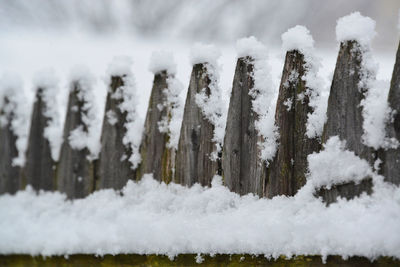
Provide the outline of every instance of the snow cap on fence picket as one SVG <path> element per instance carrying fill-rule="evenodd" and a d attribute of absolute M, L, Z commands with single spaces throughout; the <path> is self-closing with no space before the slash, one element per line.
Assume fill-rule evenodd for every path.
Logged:
<path fill-rule="evenodd" d="M 190 53 L 190 57 L 192 65 L 203 63 L 209 63 L 213 65 L 217 66 L 217 61 L 221 55 L 220 51 L 216 46 L 212 44 L 208 44 L 196 43 L 192 48 Z"/>
<path fill-rule="evenodd" d="M 305 27 L 300 25 L 296 25 L 295 27 L 289 29 L 289 30 L 282 34 L 281 38 L 282 40 L 282 46 L 285 51 L 288 51 L 297 50 L 303 53 L 309 50 L 314 48 L 314 40 L 309 30 Z"/>
<path fill-rule="evenodd" d="M 169 51 L 157 51 L 153 52 L 150 59 L 149 70 L 154 74 L 156 74 L 162 71 L 167 71 L 169 75 L 170 74 L 176 74 L 176 64 L 174 60 L 173 53 Z"/>
<path fill-rule="evenodd" d="M 353 12 L 351 14 L 338 19 L 336 29 L 336 35 L 337 41 L 341 42 L 353 40 L 358 42 L 362 45 L 368 45 L 371 41 L 376 35 L 375 27 L 377 23 L 373 19 L 361 15 L 360 12 Z"/>
<path fill-rule="evenodd" d="M 255 59 L 260 58 L 266 58 L 268 54 L 265 45 L 260 42 L 253 36 L 251 36 L 251 37 L 239 39 L 236 44 L 237 55 L 239 58 L 249 56 Z"/>
<path fill-rule="evenodd" d="M 115 56 L 112 60 L 108 67 L 107 72 L 108 76 L 120 76 L 125 75 L 131 73 L 131 69 L 133 64 L 133 60 L 130 57 L 126 56 Z"/>

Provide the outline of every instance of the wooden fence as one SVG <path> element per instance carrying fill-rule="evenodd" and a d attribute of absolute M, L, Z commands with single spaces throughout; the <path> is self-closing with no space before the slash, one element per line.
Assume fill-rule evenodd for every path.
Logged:
<path fill-rule="evenodd" d="M 210 79 L 207 75 L 207 62 L 194 64 L 188 89 L 178 147 L 176 150 L 167 146 L 169 135 L 159 131 L 158 122 L 164 117 L 171 119 L 170 107 L 159 109 L 166 101 L 162 90 L 168 87 L 167 78 L 173 75 L 166 70 L 155 73 L 140 151 L 141 163 L 135 170 L 127 159 L 133 152 L 122 141 L 126 131 L 127 113 L 118 108 L 123 99 L 114 97 L 116 92 L 125 85 L 125 75 L 111 76 L 101 135 L 101 150 L 98 160 L 88 160 L 89 150 L 76 150 L 66 142 L 62 145 L 59 162 L 52 161 L 49 141 L 44 136 L 44 130 L 48 122 L 43 111 L 47 106 L 42 96 L 43 88 L 38 88 L 32 115 L 26 161 L 24 168 L 12 166 L 11 161 L 17 154 L 16 137 L 11 130 L 12 113 L 8 115 L 0 130 L 0 193 L 13 193 L 29 184 L 36 190 L 58 190 L 67 194 L 69 198 L 82 198 L 94 191 L 105 188 L 121 189 L 129 179 L 138 180 L 145 173 L 153 173 L 155 179 L 169 183 L 174 182 L 189 186 L 198 183 L 209 186 L 214 174 L 222 174 L 225 185 L 232 191 L 241 194 L 254 193 L 260 196 L 271 198 L 277 195 L 293 195 L 306 183 L 307 155 L 318 152 L 330 136 L 338 136 L 347 142 L 347 148 L 371 164 L 378 158 L 383 161 L 381 171 L 387 181 L 400 185 L 400 148 L 376 151 L 362 143 L 363 119 L 361 102 L 365 97 L 365 90 L 358 90 L 361 77 L 360 45 L 355 40 L 341 43 L 331 87 L 327 111 L 327 119 L 321 140 L 309 138 L 305 135 L 307 115 L 312 109 L 307 96 L 301 101 L 296 101 L 309 85 L 301 77 L 305 70 L 305 56 L 298 50 L 287 51 L 277 103 L 275 122 L 279 128 L 280 140 L 276 155 L 268 165 L 261 163 L 259 144 L 260 138 L 254 125 L 257 117 L 252 108 L 252 98 L 248 92 L 254 87 L 253 72 L 253 57 L 241 57 L 237 61 L 228 113 L 223 150 L 217 160 L 212 160 L 209 155 L 214 152 L 213 130 L 215 126 L 206 119 L 195 101 L 195 95 L 204 88 L 209 95 Z M 363 192 L 372 193 L 372 181 L 369 176 L 360 183 L 336 184 L 331 189 L 319 188 L 316 195 L 320 196 L 328 203 L 335 201 L 337 196 L 351 198 Z M 72 130 L 82 124 L 83 102 L 78 96 L 81 89 L 80 81 L 73 81 L 64 128 L 64 141 Z M 400 51 L 399 47 L 396 58 L 388 101 L 392 109 L 400 111 Z M 396 113 L 387 127 L 387 134 L 400 140 L 400 112 Z M 297 79 L 290 79 L 290 74 L 294 71 L 300 74 Z M 284 102 L 291 98 L 293 105 L 289 110 Z M 112 122 L 108 116 L 111 112 L 114 117 Z"/>

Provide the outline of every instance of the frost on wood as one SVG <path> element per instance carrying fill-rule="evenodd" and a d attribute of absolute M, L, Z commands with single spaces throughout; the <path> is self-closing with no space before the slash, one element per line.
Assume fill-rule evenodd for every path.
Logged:
<path fill-rule="evenodd" d="M 22 188 L 21 171 L 21 166 L 23 166 L 25 161 L 25 152 L 29 122 L 25 105 L 26 105 L 26 101 L 20 77 L 12 73 L 6 73 L 1 77 L 0 84 L 0 194 L 7 193 L 14 193 Z"/>
<path fill-rule="evenodd" d="M 370 129 L 365 127 L 366 115 L 365 107 L 363 105 L 370 95 L 371 81 L 375 80 L 375 70 L 374 65 L 370 59 L 369 41 L 371 40 L 374 34 L 374 25 L 369 18 L 364 18 L 360 14 L 354 13 L 345 18 L 339 19 L 337 27 L 337 38 L 341 42 L 328 102 L 327 121 L 324 128 L 323 139 L 324 144 L 331 136 L 338 136 L 340 140 L 346 141 L 346 148 L 365 160 L 371 164 L 373 164 L 375 160 L 374 150 L 367 145 L 370 144 L 364 140 L 365 132 Z M 359 36 L 357 32 L 353 32 L 352 27 L 361 31 L 365 31 L 365 36 Z M 359 25 L 363 25 L 367 28 L 365 30 Z"/>
<path fill-rule="evenodd" d="M 272 97 L 268 91 L 270 83 L 266 55 L 265 47 L 254 38 L 248 38 L 238 41 L 238 56 L 229 106 L 226 125 L 226 130 L 222 160 L 224 182 L 231 191 L 241 194 L 254 193 L 261 196 L 263 193 L 263 186 L 265 175 L 265 165 L 262 158 L 263 152 L 267 152 L 271 157 L 275 152 L 275 138 L 270 139 L 270 146 L 267 145 L 266 136 L 261 133 L 268 133 L 276 137 L 274 120 L 265 120 L 269 115 L 268 111 L 271 111 L 269 104 Z"/>
<path fill-rule="evenodd" d="M 62 141 L 62 129 L 58 112 L 57 96 L 60 92 L 57 85 L 58 81 L 52 70 L 42 72 L 37 74 L 35 82 L 37 90 L 36 97 L 32 113 L 27 152 L 27 161 L 24 174 L 28 185 L 31 185 L 34 189 L 53 190 L 56 188 L 55 177 L 55 162 L 59 156 L 59 152 Z"/>
<path fill-rule="evenodd" d="M 212 140 L 215 144 L 216 147 L 210 156 L 213 161 L 219 160 L 219 153 L 221 152 L 222 148 L 225 131 L 226 116 L 224 116 L 223 111 L 221 89 L 219 85 L 219 77 L 220 65 L 217 63 L 220 53 L 218 49 L 211 45 L 203 45 L 197 44 L 192 50 L 192 64 L 197 64 L 193 62 L 203 63 L 208 81 L 208 86 L 201 89 L 202 90 L 195 95 L 195 102 L 200 109 L 203 115 L 214 127 L 214 132 Z"/>
<path fill-rule="evenodd" d="M 319 74 L 319 69 L 321 65 L 320 59 L 315 56 L 314 41 L 308 29 L 303 26 L 298 25 L 285 32 L 282 36 L 282 46 L 285 51 L 298 51 L 304 56 L 304 67 L 305 71 L 301 79 L 305 81 L 307 88 L 303 95 L 308 97 L 310 109 L 307 115 L 307 129 L 306 134 L 308 138 L 320 138 L 322 134 L 324 124 L 326 120 L 327 96 L 325 86 Z"/>
<path fill-rule="evenodd" d="M 163 254 L 172 257 L 179 254 L 239 254 L 243 253 L 264 255 L 268 257 L 303 255 L 320 255 L 325 258 L 329 255 L 340 255 L 346 258 L 350 256 L 364 256 L 373 260 L 382 255 L 390 257 L 400 258 L 399 246 L 400 242 L 399 228 L 400 222 L 400 188 L 382 186 L 370 196 L 364 195 L 351 201 L 342 200 L 327 207 L 318 199 L 314 198 L 311 191 L 302 189 L 295 197 L 277 197 L 273 199 L 260 199 L 251 195 L 241 197 L 231 192 L 222 184 L 221 177 L 215 177 L 210 189 L 196 185 L 190 188 L 171 183 L 167 185 L 156 181 L 146 175 L 139 183 L 129 182 L 123 189 L 121 194 L 113 190 L 101 190 L 80 201 L 66 201 L 65 195 L 49 192 L 38 194 L 29 189 L 18 193 L 14 196 L 0 196 L 0 254 L 55 255 L 90 254 L 102 255 L 109 254 Z"/>
<path fill-rule="evenodd" d="M 251 62 L 252 68 L 249 73 L 254 83 L 248 92 L 251 98 L 251 109 L 257 114 L 257 118 L 255 121 L 255 128 L 259 137 L 258 145 L 260 148 L 260 158 L 267 163 L 276 155 L 278 132 L 274 122 L 275 108 L 277 93 L 272 82 L 268 60 L 268 55 L 266 47 L 255 38 L 253 36 L 248 38 L 244 38 L 237 41 L 237 58 L 249 58 Z"/>
<path fill-rule="evenodd" d="M 172 180 L 174 174 L 176 149 L 169 145 L 171 137 L 171 128 L 172 114 L 173 110 L 179 108 L 179 92 L 175 91 L 174 85 L 170 81 L 175 79 L 173 73 L 169 73 L 166 69 L 155 72 L 151 94 L 145 122 L 144 131 L 140 152 L 142 160 L 138 170 L 138 178 L 147 173 L 152 173 L 156 180 L 168 183 Z M 160 58 L 162 66 L 166 66 L 167 62 L 163 62 L 164 57 Z M 152 63 L 150 67 L 154 67 L 157 63 Z M 152 61 L 156 61 L 154 53 Z M 173 61 L 168 63 L 173 65 Z"/>
<path fill-rule="evenodd" d="M 135 178 L 135 170 L 140 162 L 139 148 L 141 139 L 143 125 L 136 111 L 136 93 L 134 77 L 131 71 L 132 61 L 126 57 L 115 57 L 108 68 L 109 86 L 105 110 L 105 115 L 101 135 L 101 150 L 99 159 L 97 188 L 109 188 L 120 189 L 126 184 L 127 180 Z M 108 117 L 111 112 L 115 118 L 111 123 Z"/>
<path fill-rule="evenodd" d="M 398 142 L 400 139 L 400 43 L 396 56 L 396 61 L 394 67 L 393 72 L 388 99 L 389 105 L 393 112 L 391 119 L 387 122 L 386 129 L 389 138 L 393 141 L 391 146 L 387 147 L 383 150 L 380 151 L 380 158 L 382 159 L 383 163 L 381 167 L 381 172 L 384 177 L 388 181 L 397 185 L 400 185 L 400 147 L 398 146 Z M 397 141 L 397 145 L 392 145 Z"/>
<path fill-rule="evenodd" d="M 213 160 L 212 156 L 215 152 L 217 147 L 214 140 L 216 126 L 208 119 L 207 119 L 198 103 L 198 94 L 205 94 L 207 98 L 210 97 L 213 83 L 209 74 L 209 62 L 217 60 L 208 54 L 209 53 L 207 49 L 202 48 L 197 50 L 193 57 L 193 62 L 197 62 L 203 60 L 210 60 L 199 63 L 195 63 L 192 70 L 184 111 L 176 159 L 176 170 L 174 180 L 175 182 L 190 186 L 195 183 L 199 183 L 203 185 L 210 185 L 212 177 L 218 172 L 218 161 Z"/>
<path fill-rule="evenodd" d="M 308 116 L 314 112 L 314 110 L 310 103 L 312 97 L 317 97 L 319 91 L 314 91 L 315 88 L 309 86 L 307 76 L 314 63 L 311 60 L 312 38 L 308 31 L 297 33 L 299 29 L 303 30 L 300 25 L 283 34 L 284 48 L 291 49 L 287 51 L 278 98 L 275 118 L 277 126 L 279 129 L 279 142 L 277 154 L 269 165 L 264 188 L 264 196 L 271 198 L 277 195 L 293 195 L 306 183 L 307 163 L 307 155 L 320 150 L 320 145 L 319 141 L 316 137 L 309 138 L 307 134 Z M 308 41 L 305 47 L 287 43 L 290 38 L 293 42 L 302 38 Z M 287 103 L 291 103 L 289 109 Z M 316 85 L 311 82 L 311 86 Z"/>
<path fill-rule="evenodd" d="M 94 79 L 85 67 L 76 67 L 71 77 L 69 99 L 66 118 L 64 126 L 64 142 L 61 149 L 60 158 L 57 169 L 57 186 L 58 190 L 65 193 L 70 198 L 82 198 L 94 191 L 94 164 L 93 159 L 97 157 L 98 152 L 100 148 L 100 127 L 99 113 L 95 105 L 93 91 Z"/>
<path fill-rule="evenodd" d="M 182 111 L 183 107 L 179 95 L 182 89 L 182 84 L 175 78 L 176 66 L 172 54 L 165 52 L 154 52 L 150 64 L 150 70 L 154 72 L 153 86 L 149 102 L 140 152 L 142 160 L 138 170 L 137 179 L 146 173 L 152 173 L 155 179 L 161 181 L 170 182 L 174 176 L 176 151 L 179 137 L 180 126 L 182 118 Z"/>

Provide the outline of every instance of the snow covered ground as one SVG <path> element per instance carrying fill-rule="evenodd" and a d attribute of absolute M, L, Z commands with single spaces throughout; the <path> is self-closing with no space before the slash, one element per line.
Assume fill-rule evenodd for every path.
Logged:
<path fill-rule="evenodd" d="M 132 253 L 145 254 L 164 254 L 172 256 L 182 253 L 249 253 L 276 257 L 280 255 L 341 255 L 345 257 L 354 255 L 363 256 L 373 259 L 382 256 L 400 257 L 400 189 L 377 182 L 375 194 L 350 201 L 342 200 L 327 207 L 319 200 L 313 197 L 311 187 L 306 185 L 295 197 L 276 197 L 271 200 L 258 198 L 252 195 L 240 196 L 231 192 L 221 184 L 221 177 L 215 177 L 211 188 L 203 188 L 198 185 L 188 188 L 173 184 L 168 185 L 159 183 L 147 175 L 140 183 L 128 182 L 121 194 L 112 190 L 102 190 L 80 200 L 67 201 L 64 195 L 58 193 L 42 192 L 38 194 L 30 189 L 20 192 L 15 196 L 4 195 L 0 197 L 0 254 L 22 253 L 36 255 L 64 255 L 77 253 L 104 254 Z"/>

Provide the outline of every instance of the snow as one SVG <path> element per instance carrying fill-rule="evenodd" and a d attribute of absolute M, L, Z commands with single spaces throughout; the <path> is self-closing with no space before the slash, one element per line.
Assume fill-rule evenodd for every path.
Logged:
<path fill-rule="evenodd" d="M 399 144 L 395 137 L 389 138 L 386 131 L 386 126 L 391 120 L 393 114 L 393 110 L 389 106 L 387 99 L 389 89 L 390 85 L 389 81 L 375 80 L 370 83 L 370 87 L 367 92 L 365 99 L 361 100 L 361 105 L 363 108 L 363 118 L 364 116 L 363 126 L 364 132 L 362 138 L 363 143 L 377 150 L 381 147 L 384 148 L 396 148 Z"/>
<path fill-rule="evenodd" d="M 352 181 L 358 183 L 363 179 L 367 177 L 372 177 L 373 173 L 367 161 L 358 157 L 351 151 L 346 150 L 346 143 L 344 140 L 340 140 L 338 136 L 333 136 L 324 144 L 324 148 L 321 152 L 308 155 L 308 167 L 311 174 L 308 179 L 316 189 L 323 186 L 329 189 L 333 184 L 340 184 Z"/>
<path fill-rule="evenodd" d="M 163 103 L 158 105 L 157 108 L 161 111 L 166 108 L 167 113 L 158 123 L 158 128 L 161 133 L 167 133 L 169 137 L 167 147 L 170 148 L 177 149 L 179 140 L 180 132 L 182 122 L 184 105 L 183 98 L 179 97 L 183 89 L 183 85 L 176 77 L 176 69 L 177 67 L 172 52 L 153 52 L 150 64 L 150 70 L 155 74 L 166 69 L 168 75 L 167 80 L 167 88 L 163 88 L 163 94 L 165 99 Z"/>
<path fill-rule="evenodd" d="M 130 155 L 128 160 L 132 165 L 132 169 L 136 169 L 141 161 L 141 158 L 139 150 L 142 137 L 143 127 L 143 119 L 138 115 L 137 108 L 137 100 L 135 79 L 131 70 L 133 62 L 131 58 L 126 56 L 118 56 L 113 58 L 108 68 L 107 75 L 109 77 L 108 84 L 110 84 L 112 76 L 120 76 L 125 84 L 118 88 L 112 93 L 111 97 L 115 99 L 122 100 L 119 105 L 120 113 L 126 113 L 126 121 L 123 123 L 126 130 L 126 134 L 123 138 L 123 144 L 131 149 L 132 154 Z M 112 124 L 116 123 L 116 119 L 115 114 L 112 114 L 106 111 L 106 115 L 110 123 Z"/>
<path fill-rule="evenodd" d="M 259 143 L 261 150 L 261 159 L 265 161 L 266 163 L 274 157 L 277 149 L 277 139 L 280 137 L 275 123 L 275 112 L 277 93 L 276 87 L 271 76 L 271 68 L 268 61 L 268 52 L 265 46 L 254 37 L 247 38 L 244 38 L 237 41 L 237 57 L 249 57 L 254 67 L 252 75 L 254 82 L 254 87 L 250 90 L 249 95 L 253 98 L 252 103 L 252 110 L 258 115 L 258 119 L 256 121 L 256 128 L 259 136 L 261 136 L 263 141 Z"/>
<path fill-rule="evenodd" d="M 166 71 L 170 74 L 176 74 L 176 65 L 173 56 L 172 52 L 168 51 L 154 51 L 151 56 L 149 65 L 149 69 L 152 73 L 156 74 L 162 71 Z"/>
<path fill-rule="evenodd" d="M 295 27 L 289 29 L 287 32 L 283 33 L 281 37 L 282 41 L 282 46 L 285 51 L 288 51 L 297 50 L 301 52 L 304 50 L 309 50 L 314 48 L 314 40 L 311 35 L 309 30 L 305 27 L 300 25 L 296 25 Z"/>
<path fill-rule="evenodd" d="M 359 12 L 355 12 L 338 20 L 336 28 L 337 40 L 341 42 L 352 40 L 357 41 L 353 48 L 353 53 L 359 53 L 361 62 L 360 75 L 360 81 L 358 85 L 359 92 L 363 92 L 365 98 L 361 101 L 363 120 L 363 130 L 362 143 L 375 149 L 391 147 L 396 147 L 398 144 L 397 140 L 390 139 L 386 136 L 385 125 L 390 119 L 392 112 L 387 102 L 387 95 L 389 88 L 389 82 L 377 80 L 377 75 L 379 67 L 372 54 L 371 43 L 376 34 L 375 29 L 375 21 L 368 17 L 362 16 Z"/>
<path fill-rule="evenodd" d="M 363 16 L 358 12 L 354 12 L 350 14 L 339 19 L 338 18 L 336 29 L 336 38 L 338 42 L 352 41 L 356 41 L 363 45 L 369 45 L 372 40 L 376 35 L 375 27 L 376 23 L 375 21 L 368 17 Z"/>
<path fill-rule="evenodd" d="M 213 65 L 217 65 L 216 63 L 217 59 L 221 56 L 221 51 L 212 44 L 195 43 L 192 48 L 190 52 L 190 61 L 192 65 L 204 63 L 208 63 Z"/>
<path fill-rule="evenodd" d="M 167 95 L 167 104 L 170 109 L 171 114 L 171 118 L 169 120 L 167 125 L 168 129 L 169 136 L 170 138 L 168 142 L 167 147 L 177 149 L 179 141 L 180 133 L 182 122 L 184 110 L 184 104 L 183 99 L 179 96 L 183 89 L 183 85 L 175 76 L 171 76 L 167 78 L 168 89 L 166 87 L 165 92 Z"/>
<path fill-rule="evenodd" d="M 110 189 L 98 191 L 83 199 L 73 201 L 67 200 L 65 195 L 59 193 L 43 192 L 37 194 L 30 188 L 13 196 L 7 195 L 0 196 L 0 254 L 65 255 L 77 253 L 102 255 L 107 254 L 131 253 L 144 254 L 165 254 L 171 257 L 183 253 L 206 254 L 227 253 L 225 254 L 242 253 L 259 254 L 271 257 L 302 255 L 321 255 L 364 256 L 373 259 L 379 256 L 392 256 L 400 259 L 400 236 L 396 234 L 400 231 L 400 188 L 383 184 L 377 186 L 371 196 L 363 195 L 356 199 L 349 201 L 342 199 L 328 207 L 318 199 L 313 196 L 309 186 L 304 188 L 294 197 L 276 197 L 272 199 L 261 199 L 252 195 L 240 196 L 231 192 L 221 184 L 221 177 L 215 176 L 211 189 L 198 185 L 188 188 L 180 185 L 159 183 L 147 175 L 138 183 L 129 181 L 121 194 Z"/>
<path fill-rule="evenodd" d="M 191 51 L 191 62 L 194 64 L 202 63 L 206 74 L 211 82 L 208 84 L 209 94 L 207 92 L 207 88 L 202 88 L 200 92 L 196 94 L 195 101 L 204 116 L 214 127 L 214 131 L 212 141 L 215 142 L 216 150 L 209 156 L 213 161 L 217 160 L 218 154 L 222 149 L 225 132 L 226 120 L 226 112 L 221 104 L 222 102 L 222 91 L 219 84 L 219 74 L 221 67 L 218 63 L 218 60 L 221 54 L 219 50 L 213 45 L 198 44 L 194 45 Z"/>
<path fill-rule="evenodd" d="M 12 166 L 24 166 L 26 157 L 25 155 L 27 146 L 30 122 L 30 118 L 29 117 L 31 105 L 27 104 L 27 100 L 23 88 L 22 78 L 14 72 L 5 72 L 0 79 L 0 107 L 3 113 L 0 116 L 0 127 L 10 127 L 13 134 L 17 137 L 16 144 L 15 144 L 19 154 L 12 161 Z M 5 97 L 8 102 L 5 102 Z"/>
<path fill-rule="evenodd" d="M 303 53 L 305 64 L 304 63 L 305 73 L 301 79 L 305 80 L 307 88 L 305 94 L 309 96 L 309 105 L 313 111 L 307 114 L 306 134 L 308 138 L 319 138 L 322 134 L 324 124 L 326 120 L 327 101 L 329 93 L 329 89 L 322 79 L 320 74 L 321 60 L 315 55 L 314 42 L 309 30 L 306 27 L 298 25 L 285 32 L 282 36 L 282 47 L 286 52 L 296 50 L 302 54 Z M 292 73 L 289 78 L 293 79 L 297 79 L 298 75 L 293 77 Z M 299 95 L 298 98 L 301 102 L 304 96 Z"/>
<path fill-rule="evenodd" d="M 39 90 L 40 89 L 39 93 L 43 101 L 44 105 L 43 114 L 48 120 L 47 124 L 44 130 L 44 137 L 49 141 L 51 150 L 51 156 L 54 161 L 58 160 L 60 153 L 61 146 L 63 141 L 63 123 L 65 111 L 60 112 L 60 106 L 64 108 L 66 107 L 60 104 L 59 96 L 67 97 L 61 93 L 62 91 L 59 86 L 59 79 L 56 74 L 54 69 L 48 68 L 49 69 L 44 69 L 36 73 L 34 80 L 35 89 Z"/>
<path fill-rule="evenodd" d="M 97 158 L 101 148 L 100 140 L 102 121 L 102 114 L 97 107 L 96 98 L 94 95 L 95 78 L 86 66 L 79 65 L 74 67 L 70 75 L 70 90 L 73 90 L 76 83 L 79 85 L 79 91 L 77 95 L 78 100 L 83 102 L 81 114 L 83 124 L 78 126 L 70 132 L 68 139 L 70 146 L 74 149 L 81 150 L 87 147 L 90 153 L 88 157 L 89 161 Z"/>

